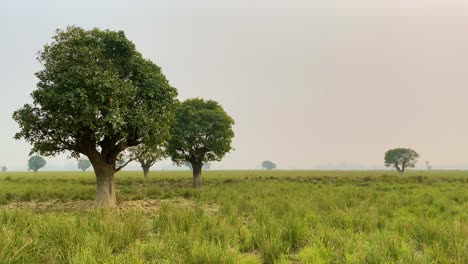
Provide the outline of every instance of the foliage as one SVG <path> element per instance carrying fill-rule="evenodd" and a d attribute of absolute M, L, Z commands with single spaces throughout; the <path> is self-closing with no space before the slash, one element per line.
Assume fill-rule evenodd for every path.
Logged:
<path fill-rule="evenodd" d="M 417 158 L 419 158 L 419 154 L 415 151 L 409 148 L 395 148 L 397 149 L 392 149 L 387 151 L 385 154 L 385 159 L 384 157 L 386 167 L 394 167 L 401 174 L 403 174 L 406 168 L 414 168 L 417 161 Z"/>
<path fill-rule="evenodd" d="M 130 156 L 138 161 L 142 166 L 146 166 L 150 167 L 154 165 L 156 161 L 160 160 L 166 157 L 166 153 L 164 148 L 161 146 L 154 146 L 152 147 L 142 144 L 137 147 L 135 147 L 129 148 Z"/>
<path fill-rule="evenodd" d="M 150 169 L 157 161 L 162 159 L 166 157 L 165 146 L 154 146 L 156 145 L 150 146 L 142 144 L 136 147 L 129 148 L 128 153 L 130 159 L 133 159 L 140 163 L 141 167 L 142 167 L 144 176 L 147 177 Z"/>
<path fill-rule="evenodd" d="M 468 208 L 468 181 L 465 171 L 409 171 L 407 177 L 398 177 L 397 172 L 375 171 L 228 171 L 205 172 L 207 184 L 202 192 L 190 188 L 190 174 L 186 171 L 163 172 L 158 178 L 142 178 L 139 173 L 123 171 L 116 181 L 123 201 L 140 200 L 143 205 L 156 198 L 155 207 L 133 207 L 109 212 L 86 207 L 66 207 L 62 201 L 71 201 L 69 205 L 79 205 L 87 200 L 91 203 L 95 192 L 93 174 L 89 172 L 40 172 L 35 176 L 14 172 L 0 178 L 0 217 L 0 263 L 243 263 L 465 263 L 468 258 L 466 247 Z M 31 207 L 14 202 L 33 200 Z M 39 208 L 38 200 L 50 205 Z"/>
<path fill-rule="evenodd" d="M 131 41 L 127 39 L 123 31 L 100 30 L 96 28 L 88 31 L 78 27 L 69 27 L 65 30 L 58 30 L 51 43 L 44 46 L 38 58 L 44 69 L 35 74 L 39 80 L 37 87 L 32 93 L 33 103 L 25 105 L 13 114 L 14 120 L 19 124 L 20 132 L 15 135 L 15 139 L 24 139 L 32 145 L 32 152 L 48 156 L 54 156 L 63 152 L 69 152 L 71 156 L 77 158 L 82 154 L 88 157 L 93 165 L 97 181 L 96 203 L 100 206 L 113 207 L 117 204 L 113 181 L 115 174 L 132 160 L 117 165 L 118 156 L 127 149 L 143 143 L 150 146 L 163 145 L 170 137 L 170 128 L 177 95 L 176 89 L 170 86 L 160 67 L 149 60 L 143 58 Z"/>
<path fill-rule="evenodd" d="M 262 162 L 262 167 L 268 170 L 271 170 L 276 168 L 276 164 L 268 160 Z"/>
<path fill-rule="evenodd" d="M 45 166 L 47 162 L 46 163 L 45 159 L 40 156 L 36 155 L 31 157 L 30 157 L 28 161 L 28 170 L 33 170 L 31 171 L 37 172 L 37 171 Z"/>
<path fill-rule="evenodd" d="M 189 161 L 192 165 L 197 164 L 201 165 L 210 161 L 219 161 L 232 149 L 231 145 L 234 134 L 232 127 L 234 123 L 233 119 L 229 116 L 217 102 L 210 100 L 206 100 L 195 98 L 193 99 L 188 99 L 180 104 L 177 108 L 174 123 L 171 130 L 171 138 L 169 142 L 168 152 L 174 162 L 180 166 Z"/>
<path fill-rule="evenodd" d="M 35 74 L 39 80 L 37 88 L 32 94 L 33 104 L 27 104 L 13 114 L 13 118 L 18 122 L 21 131 L 15 135 L 17 139 L 25 138 L 33 146 L 32 151 L 51 156 L 67 151 L 71 151 L 71 156 L 76 157 L 83 153 L 89 157 L 101 156 L 106 163 L 115 164 L 118 154 L 130 147 L 143 143 L 157 145 L 166 141 L 169 136 L 170 122 L 177 91 L 171 87 L 158 66 L 152 62 L 143 58 L 132 42 L 128 40 L 122 31 L 117 32 L 106 30 L 93 29 L 88 31 L 78 27 L 69 27 L 65 30 L 58 30 L 52 43 L 45 45 L 38 58 L 44 68 Z"/>
<path fill-rule="evenodd" d="M 82 170 L 84 173 L 91 165 L 91 161 L 90 163 L 89 159 L 80 158 L 78 162 L 78 169 Z"/>
<path fill-rule="evenodd" d="M 1 165 L 1 170 L 2 172 L 6 172 L 8 168 L 6 167 L 8 166 L 3 165 L 2 167 Z"/>

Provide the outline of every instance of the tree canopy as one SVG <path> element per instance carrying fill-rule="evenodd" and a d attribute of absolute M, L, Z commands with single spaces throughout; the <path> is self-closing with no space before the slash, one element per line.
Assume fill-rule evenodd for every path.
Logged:
<path fill-rule="evenodd" d="M 37 155 L 30 157 L 28 161 L 28 170 L 32 170 L 32 171 L 36 172 L 40 169 L 44 167 L 47 163 L 45 159 L 38 155 Z"/>
<path fill-rule="evenodd" d="M 187 162 L 191 163 L 194 176 L 194 187 L 201 187 L 201 170 L 204 163 L 212 161 L 220 161 L 232 148 L 231 144 L 234 133 L 232 129 L 234 121 L 217 102 L 198 98 L 188 99 L 180 104 L 177 108 L 173 125 L 171 131 L 171 139 L 169 140 L 168 153 L 171 157 L 173 162 L 179 165 L 183 165 Z"/>
<path fill-rule="evenodd" d="M 419 154 L 415 151 L 409 148 L 397 148 L 386 151 L 384 159 L 386 168 L 387 167 L 394 167 L 400 174 L 404 173 L 406 168 L 414 168 L 417 161 L 417 158 L 419 158 Z"/>
<path fill-rule="evenodd" d="M 24 139 L 32 144 L 32 152 L 48 156 L 52 156 L 68 151 L 73 158 L 83 154 L 89 158 L 95 170 L 98 186 L 97 203 L 104 206 L 115 206 L 115 194 L 113 190 L 113 175 L 130 161 L 116 167 L 116 161 L 119 154 L 128 148 L 144 143 L 148 145 L 158 145 L 168 140 L 177 93 L 176 89 L 170 86 L 160 67 L 149 60 L 143 58 L 131 41 L 127 39 L 123 31 L 115 31 L 95 29 L 87 30 L 77 27 L 68 27 L 64 30 L 57 30 L 52 42 L 46 45 L 39 53 L 38 59 L 44 68 L 35 74 L 39 80 L 37 87 L 32 93 L 33 103 L 25 105 L 14 113 L 13 117 L 19 125 L 20 131 L 15 137 Z"/>
<path fill-rule="evenodd" d="M 268 170 L 272 170 L 276 168 L 276 164 L 268 160 L 266 160 L 262 162 L 262 167 Z"/>

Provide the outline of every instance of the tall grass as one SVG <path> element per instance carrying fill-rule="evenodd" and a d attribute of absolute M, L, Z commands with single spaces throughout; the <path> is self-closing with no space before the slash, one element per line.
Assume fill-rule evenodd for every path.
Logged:
<path fill-rule="evenodd" d="M 43 173 L 33 174 L 9 173 L 0 177 L 0 200 L 3 205 L 0 209 L 0 263 L 291 263 L 468 263 L 468 172 L 412 172 L 402 177 L 390 172 L 375 172 L 239 171 L 211 171 L 204 174 L 204 187 L 200 190 L 192 190 L 189 172 L 153 172 L 147 180 L 135 172 L 123 172 L 115 178 L 119 202 L 143 199 L 162 199 L 156 210 L 127 209 L 121 208 L 110 212 L 91 208 L 67 210 L 37 210 L 34 206 L 22 208 L 11 208 L 12 202 L 37 201 L 64 201 L 93 200 L 95 192 L 95 181 L 91 173 Z"/>

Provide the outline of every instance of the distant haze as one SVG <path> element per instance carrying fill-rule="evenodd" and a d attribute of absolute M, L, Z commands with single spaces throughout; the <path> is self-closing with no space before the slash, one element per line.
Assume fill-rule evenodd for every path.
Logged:
<path fill-rule="evenodd" d="M 35 60 L 37 51 L 50 41 L 56 29 L 72 25 L 124 31 L 144 56 L 160 65 L 173 86 L 177 88 L 181 99 L 200 97 L 217 100 L 236 121 L 234 150 L 222 162 L 213 164 L 213 169 L 256 169 L 264 159 L 274 161 L 280 169 L 342 168 L 359 169 L 383 168 L 384 151 L 394 147 L 409 147 L 418 151 L 421 157 L 419 164 L 423 169 L 425 160 L 430 160 L 434 168 L 468 168 L 468 1 L 464 0 L 360 0 L 274 1 L 270 0 L 194 1 L 167 0 L 163 1 L 1 1 L 0 6 L 0 85 L 1 89 L 0 120 L 0 165 L 7 165 L 10 170 L 24 170 L 30 147 L 27 143 L 11 139 L 18 128 L 11 116 L 13 111 L 31 100 L 30 95 L 37 81 L 33 74 L 42 66 Z M 56 158 L 47 158 L 47 168 L 70 168 L 71 161 L 64 155 Z M 155 169 L 170 166 L 170 160 L 156 164 Z"/>

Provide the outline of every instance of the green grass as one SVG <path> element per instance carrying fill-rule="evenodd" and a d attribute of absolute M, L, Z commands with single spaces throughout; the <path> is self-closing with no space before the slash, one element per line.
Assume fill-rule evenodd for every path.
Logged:
<path fill-rule="evenodd" d="M 91 208 L 66 208 L 55 206 L 39 209 L 34 206 L 42 201 L 63 204 L 72 204 L 95 198 L 95 180 L 92 173 L 49 172 L 31 173 L 0 173 L 0 235 L 0 263 L 468 263 L 468 171 L 438 171 L 428 172 L 412 171 L 403 176 L 387 171 L 211 171 L 204 172 L 204 187 L 200 190 L 192 190 L 190 172 L 152 172 L 146 180 L 140 172 L 121 172 L 115 177 L 119 203 L 143 199 L 162 200 L 155 210 L 121 208 L 110 212 Z M 13 207 L 32 200 L 29 207 Z"/>

